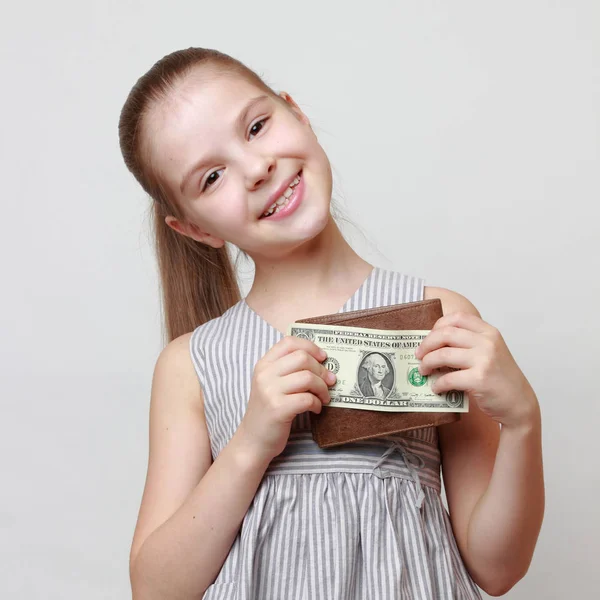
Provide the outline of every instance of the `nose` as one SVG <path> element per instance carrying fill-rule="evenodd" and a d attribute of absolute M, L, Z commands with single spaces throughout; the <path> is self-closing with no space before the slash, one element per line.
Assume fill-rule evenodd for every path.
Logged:
<path fill-rule="evenodd" d="M 276 160 L 271 156 L 256 156 L 253 160 L 249 161 L 247 168 L 247 180 L 249 189 L 254 190 L 259 188 L 271 178 L 275 169 Z"/>

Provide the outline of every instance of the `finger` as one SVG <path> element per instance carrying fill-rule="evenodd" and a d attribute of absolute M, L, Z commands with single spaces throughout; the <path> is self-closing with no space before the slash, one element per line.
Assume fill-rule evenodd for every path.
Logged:
<path fill-rule="evenodd" d="M 319 414 L 322 410 L 323 404 L 319 398 L 308 392 L 303 392 L 305 393 L 292 394 L 288 396 L 289 401 L 285 409 L 287 412 L 287 417 L 290 419 L 303 412 L 310 411 Z"/>
<path fill-rule="evenodd" d="M 432 329 L 421 342 L 415 352 L 416 358 L 421 359 L 428 353 L 445 346 L 461 348 L 474 348 L 477 344 L 478 334 L 468 330 L 453 326 L 447 326 L 440 329 Z"/>
<path fill-rule="evenodd" d="M 309 371 L 299 371 L 281 378 L 281 391 L 285 394 L 292 394 L 296 393 L 309 392 L 315 395 L 324 403 L 329 403 L 330 399 L 328 387 L 322 378 Z"/>
<path fill-rule="evenodd" d="M 313 356 L 319 362 L 324 360 L 327 356 L 325 351 L 309 340 L 292 336 L 285 336 L 278 342 L 264 355 L 262 360 L 269 362 L 273 362 L 288 354 L 298 350 L 303 350 Z"/>
<path fill-rule="evenodd" d="M 461 311 L 456 311 L 443 316 L 435 323 L 432 329 L 437 329 L 449 326 L 459 327 L 478 333 L 485 333 L 491 326 L 482 320 L 480 317 L 473 314 Z"/>
<path fill-rule="evenodd" d="M 273 365 L 276 374 L 280 376 L 285 376 L 297 371 L 308 370 L 320 377 L 330 385 L 334 383 L 336 379 L 335 375 L 319 362 L 310 354 L 303 349 L 299 349 L 278 359 Z"/>
<path fill-rule="evenodd" d="M 472 388 L 471 374 L 469 370 L 462 370 L 460 371 L 453 371 L 449 373 L 441 375 L 437 380 L 433 382 L 432 387 L 433 392 L 440 395 L 451 390 L 460 390 L 465 391 Z"/>
<path fill-rule="evenodd" d="M 429 375 L 433 370 L 445 367 L 464 369 L 473 366 L 473 352 L 469 349 L 444 347 L 437 350 L 427 353 L 422 360 L 418 369 L 420 374 L 425 375 Z"/>

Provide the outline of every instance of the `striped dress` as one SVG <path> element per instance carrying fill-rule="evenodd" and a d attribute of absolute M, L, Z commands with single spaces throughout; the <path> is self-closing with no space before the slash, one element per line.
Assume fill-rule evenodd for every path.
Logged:
<path fill-rule="evenodd" d="M 269 464 L 218 577 L 203 596 L 203 600 L 366 600 L 472 599 L 481 597 L 461 559 L 440 494 L 440 458 L 437 430 L 432 427 L 321 450 L 311 438 L 309 412 L 296 416 L 286 449 Z M 245 413 L 255 364 L 283 335 L 270 326 L 242 300 L 220 316 L 194 329 L 189 348 L 204 394 L 205 410 L 213 460 L 231 439 Z M 416 277 L 375 268 L 339 312 L 419 300 L 423 298 L 424 280 Z"/>

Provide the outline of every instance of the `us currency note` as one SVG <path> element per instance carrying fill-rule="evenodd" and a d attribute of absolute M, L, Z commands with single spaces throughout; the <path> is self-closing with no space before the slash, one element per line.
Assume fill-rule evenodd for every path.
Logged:
<path fill-rule="evenodd" d="M 440 369 L 427 376 L 421 375 L 418 370 L 419 362 L 413 353 L 430 330 L 381 330 L 342 326 L 301 323 L 292 323 L 288 328 L 287 334 L 310 340 L 328 353 L 324 365 L 338 377 L 335 385 L 329 388 L 331 401 L 328 406 L 391 412 L 468 412 L 468 397 L 463 391 L 453 390 L 439 394 L 432 392 L 432 385 L 442 375 L 456 369 L 448 368 Z"/>

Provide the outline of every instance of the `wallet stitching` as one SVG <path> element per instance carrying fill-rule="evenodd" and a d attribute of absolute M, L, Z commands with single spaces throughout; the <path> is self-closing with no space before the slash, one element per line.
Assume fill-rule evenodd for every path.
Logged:
<path fill-rule="evenodd" d="M 394 430 L 390 430 L 372 435 L 368 435 L 360 437 L 356 437 L 348 439 L 341 443 L 325 443 L 324 447 L 330 447 L 367 439 L 389 435 L 396 433 L 401 433 L 405 431 L 411 431 L 411 430 L 436 426 L 436 424 L 432 422 L 423 425 L 419 425 L 407 428 L 400 431 Z M 320 435 L 318 435 L 318 443 L 323 441 Z"/>
<path fill-rule="evenodd" d="M 388 435 L 416 429 L 424 428 L 433 426 L 437 426 L 440 424 L 434 421 L 416 425 L 400 430 L 393 428 L 385 432 L 374 435 L 369 435 L 361 437 L 354 437 L 339 443 L 335 442 L 333 445 L 339 445 L 344 443 Z M 316 424 L 311 415 L 311 428 L 313 431 L 315 441 L 320 445 L 324 443 L 326 447 L 332 445 L 323 439 L 321 432 L 316 429 Z M 443 425 L 457 421 L 461 419 L 461 413 L 452 413 L 448 412 L 438 413 L 420 413 L 416 412 L 415 414 L 426 415 L 426 414 L 439 416 L 440 415 L 448 416 L 452 415 L 453 421 L 448 421 L 441 424 Z M 406 415 L 410 413 L 402 413 Z M 344 409 L 347 410 L 354 410 L 352 409 Z M 395 414 L 400 414 L 396 412 Z"/>
<path fill-rule="evenodd" d="M 407 303 L 390 305 L 371 309 L 362 309 L 345 313 L 337 313 L 334 315 L 323 315 L 299 320 L 295 322 L 301 323 L 324 324 L 331 325 L 342 324 L 358 320 L 362 322 L 376 318 L 379 318 L 387 312 L 403 312 L 419 310 L 428 305 L 441 305 L 441 301 L 437 298 Z"/>
<path fill-rule="evenodd" d="M 338 443 L 338 442 L 329 443 L 325 442 L 319 432 L 316 432 L 315 438 L 319 446 L 323 448 L 338 446 L 344 444 L 362 440 L 376 438 L 394 434 L 400 434 L 406 431 L 411 431 L 417 429 L 432 427 L 437 427 L 439 423 L 431 422 L 430 423 L 422 424 L 406 428 L 399 431 L 394 429 L 379 433 L 379 432 L 375 435 L 368 435 L 360 437 L 353 437 Z M 461 416 L 460 413 L 449 413 L 454 415 L 458 415 L 453 422 L 460 420 Z M 442 424 L 445 425 L 451 422 L 447 422 Z"/>

